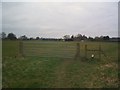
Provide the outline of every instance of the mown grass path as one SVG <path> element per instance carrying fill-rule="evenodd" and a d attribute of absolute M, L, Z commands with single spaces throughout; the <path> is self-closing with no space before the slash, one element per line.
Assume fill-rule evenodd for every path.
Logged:
<path fill-rule="evenodd" d="M 53 87 L 60 88 L 64 86 L 68 87 L 66 86 L 68 86 L 68 82 L 69 82 L 67 79 L 66 75 L 67 71 L 66 70 L 69 65 L 72 64 L 73 61 L 71 60 L 63 60 L 63 61 L 57 68 L 55 72 L 56 76 L 57 76 L 54 84 L 53 83 Z"/>

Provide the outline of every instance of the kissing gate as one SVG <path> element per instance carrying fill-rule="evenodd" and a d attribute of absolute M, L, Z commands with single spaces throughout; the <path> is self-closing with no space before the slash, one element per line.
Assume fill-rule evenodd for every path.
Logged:
<path fill-rule="evenodd" d="M 99 57 L 98 57 L 100 61 L 101 59 L 101 55 L 102 53 L 105 57 L 106 56 L 104 52 L 102 51 L 101 46 L 100 44 L 98 48 L 99 49 L 89 49 L 87 45 L 85 45 L 85 54 L 84 55 L 86 56 L 84 56 L 86 60 L 88 56 L 88 52 L 95 52 L 93 53 L 97 52 Z M 77 43 L 77 49 L 76 47 L 77 51 L 76 49 L 75 61 L 77 58 L 81 58 L 80 49 L 80 45 L 81 44 Z M 94 58 L 94 54 L 92 54 L 91 57 Z"/>

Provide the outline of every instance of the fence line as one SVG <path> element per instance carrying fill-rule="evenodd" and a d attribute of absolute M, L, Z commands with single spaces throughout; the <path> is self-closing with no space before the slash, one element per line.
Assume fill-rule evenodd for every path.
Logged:
<path fill-rule="evenodd" d="M 20 42 L 20 52 L 22 56 L 33 56 L 48 57 L 61 57 L 70 58 L 74 58 L 76 49 L 75 45 L 72 45 L 68 43 L 63 43 L 61 44 L 55 43 L 56 44 L 52 43 L 38 43 L 40 42 L 36 43 L 30 43 L 22 41 L 22 45 Z"/>
<path fill-rule="evenodd" d="M 98 52 L 99 56 L 99 60 L 101 60 L 101 53 L 102 55 L 101 51 L 102 53 L 101 46 L 100 44 L 98 49 L 88 49 L 87 45 L 85 45 L 85 57 L 87 60 L 87 53 L 90 52 Z"/>
<path fill-rule="evenodd" d="M 87 48 L 89 47 L 87 46 L 89 45 L 85 44 L 85 48 L 80 48 L 84 46 L 79 44 L 81 43 L 76 43 L 76 45 L 74 44 L 64 43 L 66 44 L 60 44 L 54 43 L 56 44 L 47 43 L 49 44 L 45 43 L 46 44 L 42 43 L 28 43 L 21 41 L 19 43 L 19 52 L 22 57 L 27 56 L 33 56 L 48 57 L 65 57 L 74 58 L 75 60 L 77 59 L 81 59 L 81 57 L 85 57 L 87 60 L 88 55 L 91 55 L 87 53 L 90 52 L 95 52 L 99 53 L 97 54 L 99 59 L 101 60 L 101 54 L 104 54 L 105 57 L 105 53 L 102 51 L 101 46 L 100 44 L 98 48 L 98 49 Z"/>

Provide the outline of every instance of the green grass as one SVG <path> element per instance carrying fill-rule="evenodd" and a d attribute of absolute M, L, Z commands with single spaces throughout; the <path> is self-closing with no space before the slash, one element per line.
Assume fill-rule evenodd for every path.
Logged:
<path fill-rule="evenodd" d="M 6 61 L 6 59 L 3 63 L 3 87 L 9 87 L 7 88 L 11 87 L 16 88 L 21 87 L 25 88 L 27 87 L 31 88 L 34 87 L 38 88 L 47 87 L 51 87 L 51 83 L 53 83 L 53 79 L 55 78 L 54 75 L 54 71 L 58 64 L 59 65 L 61 62 L 62 61 L 58 58 L 50 58 L 52 59 L 47 58 L 31 57 L 29 59 L 29 57 L 26 59 L 22 59 L 16 58 L 18 59 L 12 59 L 14 58 L 9 59 L 9 62 Z"/>
<path fill-rule="evenodd" d="M 74 56 L 76 52 L 76 43 L 78 42 L 60 42 L 40 41 L 24 41 L 23 43 L 24 49 L 23 49 L 25 57 L 21 57 L 19 53 L 19 41 L 3 41 L 3 48 L 2 46 L 3 52 L 3 59 L 2 63 L 3 67 L 3 82 L 3 88 L 100 88 L 104 87 L 109 88 L 117 88 L 118 86 L 118 45 L 117 43 L 103 42 L 84 42 L 80 43 L 81 53 L 81 57 L 76 60 L 74 60 Z M 97 48 L 100 43 L 102 48 L 103 49 L 107 56 L 107 57 L 102 56 L 101 60 L 97 59 L 97 57 L 94 59 L 90 59 L 90 55 L 93 53 L 88 53 L 89 59 L 85 60 L 84 55 L 84 48 L 85 44 L 90 45 L 87 47 L 91 49 L 96 48 Z M 95 55 L 97 56 L 97 52 Z"/>
<path fill-rule="evenodd" d="M 2 41 L 2 54 L 3 58 L 6 57 L 14 57 L 18 55 L 19 53 L 19 41 L 11 41 L 7 40 L 9 41 Z"/>

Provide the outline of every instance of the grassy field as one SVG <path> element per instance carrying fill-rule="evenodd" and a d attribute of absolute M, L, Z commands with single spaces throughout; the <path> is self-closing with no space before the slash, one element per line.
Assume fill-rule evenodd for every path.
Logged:
<path fill-rule="evenodd" d="M 102 42 L 80 42 L 80 50 L 81 58 L 76 59 L 75 61 L 74 57 L 76 53 L 76 43 L 78 42 L 67 42 L 39 41 L 23 41 L 23 52 L 24 56 L 23 58 L 19 52 L 19 41 L 3 41 L 3 43 L 2 50 L 3 48 L 2 54 L 3 58 L 2 62 L 3 70 L 2 74 L 3 74 L 2 80 L 3 84 L 3 88 L 103 88 L 101 87 L 110 88 L 117 88 L 118 86 L 118 43 Z M 87 43 L 88 47 L 88 48 L 93 49 L 97 48 L 98 50 L 98 45 L 101 44 L 101 48 L 105 51 L 106 57 L 103 55 L 101 56 L 101 60 L 98 59 L 98 54 L 94 53 L 96 58 L 92 59 L 91 60 L 90 55 L 93 53 L 88 53 L 88 57 L 87 61 L 84 57 L 85 55 L 85 48 L 84 48 Z"/>

